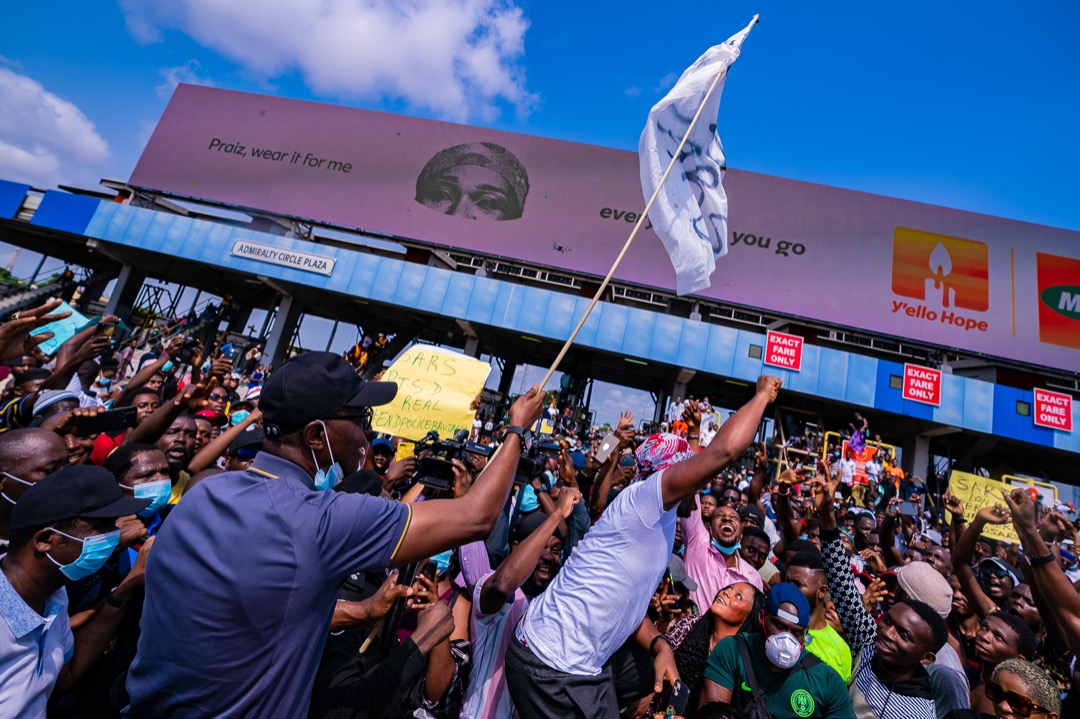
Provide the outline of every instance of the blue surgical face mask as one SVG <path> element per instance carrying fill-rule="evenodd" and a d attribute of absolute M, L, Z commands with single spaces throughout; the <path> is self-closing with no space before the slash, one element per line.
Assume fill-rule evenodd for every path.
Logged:
<path fill-rule="evenodd" d="M 97 381 L 98 384 L 103 387 L 109 387 L 112 383 L 114 381 L 113 378 L 99 377 Z"/>
<path fill-rule="evenodd" d="M 239 424 L 245 420 L 249 415 L 250 417 L 250 412 L 246 410 L 238 410 L 231 415 L 230 420 L 231 425 L 235 426 Z"/>
<path fill-rule="evenodd" d="M 716 540 L 714 538 L 711 542 L 712 546 L 724 555 L 729 556 L 733 554 L 742 547 L 740 542 L 730 547 L 725 547 Z"/>
<path fill-rule="evenodd" d="M 172 492 L 172 485 L 170 480 L 166 479 L 161 481 L 148 482 L 132 486 L 121 484 L 121 486 L 132 490 L 135 498 L 140 499 L 151 499 L 151 503 L 144 509 L 136 514 L 142 518 L 150 517 L 167 504 Z"/>
<path fill-rule="evenodd" d="M 47 557 L 60 568 L 61 573 L 71 581 L 78 581 L 95 573 L 101 569 L 119 545 L 120 533 L 119 529 L 106 533 L 84 538 L 77 538 L 50 527 L 51 531 L 75 541 L 81 542 L 83 546 L 80 555 L 71 564 L 63 565 L 58 562 L 47 553 Z"/>
<path fill-rule="evenodd" d="M 29 487 L 34 485 L 30 482 L 17 477 L 7 472 L 0 472 L 6 478 Z M 16 504 L 16 500 L 11 499 L 6 493 L 0 491 L 0 496 L 9 503 L 14 506 Z"/>
<path fill-rule="evenodd" d="M 344 475 L 343 470 L 339 463 L 335 461 L 325 425 L 320 419 L 319 423 L 323 428 L 327 443 L 327 448 L 330 454 L 331 466 L 326 470 L 318 468 L 318 461 L 313 449 L 311 451 L 317 470 L 314 480 L 316 490 L 321 491 L 325 491 L 333 488 L 340 482 Z"/>
<path fill-rule="evenodd" d="M 440 576 L 444 575 L 449 568 L 452 556 L 452 550 L 435 555 L 430 560 L 435 563 Z"/>

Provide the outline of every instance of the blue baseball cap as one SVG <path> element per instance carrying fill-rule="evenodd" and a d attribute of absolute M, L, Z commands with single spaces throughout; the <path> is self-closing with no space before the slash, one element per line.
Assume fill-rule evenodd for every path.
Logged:
<path fill-rule="evenodd" d="M 781 582 L 770 588 L 766 596 L 764 609 L 766 614 L 779 617 L 803 628 L 809 628 L 811 610 L 808 601 L 799 589 L 792 584 Z M 796 610 L 796 615 L 780 607 L 786 603 L 792 605 Z"/>
<path fill-rule="evenodd" d="M 392 444 L 387 438 L 380 437 L 373 440 L 370 445 L 372 453 L 374 453 L 376 449 L 381 448 L 392 454 L 393 452 L 393 448 Z"/>

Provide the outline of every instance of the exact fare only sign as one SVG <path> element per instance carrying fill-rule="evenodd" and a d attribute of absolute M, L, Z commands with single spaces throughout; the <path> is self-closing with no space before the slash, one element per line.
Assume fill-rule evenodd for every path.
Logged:
<path fill-rule="evenodd" d="M 784 333 L 769 331 L 767 335 L 767 342 L 764 360 L 764 364 L 797 372 L 801 370 L 801 363 L 803 351 L 803 337 Z"/>
<path fill-rule="evenodd" d="M 903 399 L 915 401 L 936 406 L 941 406 L 941 371 L 910 364 L 904 364 L 904 372 L 902 394 Z"/>
<path fill-rule="evenodd" d="M 1073 431 L 1072 412 L 1072 397 L 1066 394 L 1035 388 L 1034 393 L 1034 423 L 1038 426 L 1069 432 Z"/>

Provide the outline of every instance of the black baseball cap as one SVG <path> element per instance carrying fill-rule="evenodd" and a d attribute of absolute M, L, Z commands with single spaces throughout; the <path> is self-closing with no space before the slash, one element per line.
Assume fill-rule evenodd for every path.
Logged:
<path fill-rule="evenodd" d="M 111 472 L 97 465 L 76 465 L 63 468 L 31 486 L 19 499 L 11 513 L 10 530 L 17 530 L 46 527 L 60 521 L 76 518 L 117 518 L 134 514 L 146 508 L 152 500 L 148 498 L 138 499 L 125 496 Z"/>
<path fill-rule="evenodd" d="M 267 437 L 274 439 L 296 432 L 312 421 L 327 418 L 335 411 L 348 407 L 362 408 L 387 404 L 394 399 L 398 388 L 395 382 L 371 382 L 363 380 L 346 360 L 339 355 L 329 352 L 309 352 L 294 359 L 275 369 L 263 385 L 259 404 Z"/>
<path fill-rule="evenodd" d="M 255 449 L 261 449 L 265 436 L 263 431 L 257 428 L 253 428 L 240 433 L 236 438 L 232 440 L 227 449 L 227 454 L 232 455 L 242 449 L 254 448 Z"/>

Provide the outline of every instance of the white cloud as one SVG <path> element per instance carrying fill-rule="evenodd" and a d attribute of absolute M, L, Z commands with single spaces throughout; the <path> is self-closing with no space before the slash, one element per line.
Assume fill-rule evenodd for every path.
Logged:
<path fill-rule="evenodd" d="M 342 0 L 121 0 L 130 33 L 143 43 L 161 40 L 163 30 L 176 28 L 267 80 L 297 71 L 315 93 L 345 98 L 393 98 L 453 120 L 479 119 L 490 120 L 497 116 L 502 102 L 511 105 L 520 113 L 527 113 L 537 99 L 526 89 L 523 66 L 524 36 L 529 24 L 521 9 L 508 0 L 370 0 L 361 3 Z"/>
<path fill-rule="evenodd" d="M 31 78 L 5 67 L 0 67 L 0 178 L 25 182 L 44 188 L 52 187 L 61 182 L 97 184 L 101 172 L 110 156 L 109 144 L 98 134 L 96 127 L 77 106 L 48 91 L 39 83 Z"/>
<path fill-rule="evenodd" d="M 156 88 L 159 97 L 170 98 L 179 83 L 194 84 L 213 87 L 215 82 L 199 74 L 200 64 L 197 60 L 189 60 L 186 64 L 174 67 L 164 68 L 160 71 L 164 81 Z"/>

